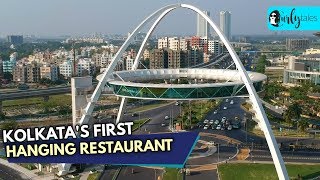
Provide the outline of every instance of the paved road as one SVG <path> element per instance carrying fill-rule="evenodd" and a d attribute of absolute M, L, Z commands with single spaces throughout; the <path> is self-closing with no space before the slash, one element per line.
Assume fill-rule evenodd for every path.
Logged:
<path fill-rule="evenodd" d="M 164 127 L 161 126 L 162 122 L 163 123 L 169 124 L 170 120 L 164 120 L 165 116 L 176 117 L 179 115 L 180 111 L 180 106 L 176 106 L 175 104 L 171 104 L 165 106 L 147 111 L 140 113 L 140 117 L 139 116 L 133 117 L 129 114 L 124 115 L 123 121 L 132 121 L 140 119 L 138 118 L 153 118 L 139 130 L 135 131 L 134 134 L 144 134 L 162 132 L 168 132 L 168 125 Z M 155 170 L 151 168 L 125 166 L 124 168 L 123 166 L 118 177 L 118 180 L 137 179 L 153 179 L 154 176 L 155 178 Z M 112 171 L 108 171 L 108 170 L 103 173 L 101 180 L 102 179 L 110 179 L 110 173 L 112 173 Z M 156 176 L 160 176 L 163 173 L 162 170 L 156 170 Z M 132 168 L 134 168 L 135 173 L 132 174 Z"/>
<path fill-rule="evenodd" d="M 4 165 L 0 164 L 0 179 L 3 180 L 17 180 L 24 179 L 20 174 L 19 172 Z"/>

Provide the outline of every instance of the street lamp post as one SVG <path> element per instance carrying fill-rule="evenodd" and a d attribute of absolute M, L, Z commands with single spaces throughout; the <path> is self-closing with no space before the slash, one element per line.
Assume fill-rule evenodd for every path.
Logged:
<path fill-rule="evenodd" d="M 219 154 L 220 149 L 219 151 L 220 146 L 219 148 L 220 144 L 218 142 L 217 149 L 218 153 L 217 164 L 219 163 L 219 159 L 220 153 Z"/>

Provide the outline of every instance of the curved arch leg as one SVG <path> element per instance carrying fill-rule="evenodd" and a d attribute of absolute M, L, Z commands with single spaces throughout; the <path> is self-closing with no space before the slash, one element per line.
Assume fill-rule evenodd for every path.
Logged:
<path fill-rule="evenodd" d="M 204 18 L 216 32 L 225 45 L 232 58 L 234 62 L 249 93 L 249 97 L 253 104 L 253 107 L 256 111 L 256 118 L 260 120 L 260 124 L 259 124 L 263 131 L 269 147 L 275 166 L 279 179 L 282 180 L 289 179 L 288 175 L 283 159 L 272 131 L 268 120 L 257 93 L 254 88 L 253 84 L 248 75 L 244 67 L 236 53 L 227 39 L 220 29 L 209 17 L 196 7 L 186 4 L 181 4 L 181 7 L 187 8 L 192 10 L 196 12 Z"/>

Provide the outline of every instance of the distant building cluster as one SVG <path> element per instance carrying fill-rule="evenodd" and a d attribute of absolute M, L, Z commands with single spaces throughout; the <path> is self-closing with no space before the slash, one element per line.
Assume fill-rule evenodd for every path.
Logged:
<path fill-rule="evenodd" d="M 18 44 L 22 44 L 23 42 L 23 36 L 21 35 L 8 35 L 7 38 L 7 42 L 8 42 L 14 45 Z"/>
<path fill-rule="evenodd" d="M 38 83 L 42 79 L 48 79 L 52 81 L 56 81 L 59 79 L 67 79 L 73 76 L 80 76 L 95 75 L 99 69 L 107 67 L 110 63 L 114 55 L 114 53 L 118 51 L 118 46 L 108 45 L 100 48 L 94 46 L 90 47 L 83 47 L 74 51 L 72 50 L 69 51 L 62 48 L 51 52 L 47 51 L 43 52 L 35 52 L 27 57 L 17 60 L 17 52 L 15 52 L 10 55 L 10 59 L 0 61 L 1 65 L 0 71 L 1 75 L 8 74 L 12 75 L 12 81 L 18 83 Z"/>
<path fill-rule="evenodd" d="M 65 43 L 79 43 L 83 42 L 94 43 L 105 43 L 105 40 L 103 38 L 99 37 L 88 37 L 86 38 L 69 38 L 65 40 Z"/>

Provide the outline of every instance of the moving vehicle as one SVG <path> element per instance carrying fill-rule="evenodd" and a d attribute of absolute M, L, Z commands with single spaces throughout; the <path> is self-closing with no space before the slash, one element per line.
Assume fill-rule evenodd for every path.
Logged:
<path fill-rule="evenodd" d="M 179 102 L 176 102 L 175 105 L 178 106 L 179 104 Z"/>
<path fill-rule="evenodd" d="M 165 120 L 168 120 L 169 118 L 169 116 L 165 116 Z"/>
<path fill-rule="evenodd" d="M 132 113 L 132 115 L 130 116 L 134 117 L 138 116 L 138 113 Z"/>
<path fill-rule="evenodd" d="M 163 127 L 167 125 L 164 123 L 161 124 L 162 128 Z"/>
<path fill-rule="evenodd" d="M 226 99 L 226 102 L 229 102 L 229 99 Z"/>

